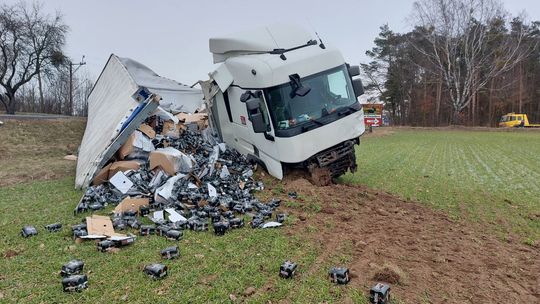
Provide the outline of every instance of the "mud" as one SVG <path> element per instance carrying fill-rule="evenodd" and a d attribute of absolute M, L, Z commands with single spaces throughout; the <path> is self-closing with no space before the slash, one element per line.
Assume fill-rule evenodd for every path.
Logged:
<path fill-rule="evenodd" d="M 289 208 L 289 212 L 299 218 L 305 218 L 294 223 L 286 233 L 302 235 L 320 247 L 321 253 L 313 267 L 304 271 L 312 273 L 327 265 L 330 258 L 341 252 L 353 256 L 349 266 L 353 278 L 349 286 L 366 292 L 377 281 L 387 281 L 392 284 L 393 295 L 405 303 L 540 303 L 540 249 L 510 240 L 502 241 L 479 224 L 472 224 L 465 221 L 454 221 L 441 212 L 435 211 L 415 202 L 408 202 L 386 193 L 376 192 L 362 186 L 334 185 L 316 188 L 304 177 L 294 173 L 284 181 L 284 192 L 297 191 L 300 196 L 294 208 Z M 316 213 L 304 207 L 316 198 L 323 207 Z"/>

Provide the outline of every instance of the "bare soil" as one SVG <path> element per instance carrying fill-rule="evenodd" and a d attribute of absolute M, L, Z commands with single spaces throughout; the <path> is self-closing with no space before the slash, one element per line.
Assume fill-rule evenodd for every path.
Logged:
<path fill-rule="evenodd" d="M 338 185 L 315 187 L 305 178 L 297 174 L 284 179 L 283 192 L 297 191 L 300 196 L 295 207 L 288 208 L 291 214 L 303 219 L 295 222 L 285 233 L 292 235 L 301 234 L 318 246 L 322 246 L 322 251 L 313 269 L 303 270 L 311 273 L 324 266 L 331 257 L 347 251 L 352 255 L 352 262 L 348 265 L 352 278 L 350 285 L 366 292 L 378 281 L 385 281 L 392 284 L 392 293 L 404 303 L 540 303 L 540 248 L 530 246 L 511 240 L 501 240 L 479 225 L 452 220 L 442 212 L 435 211 L 414 202 L 405 201 L 397 197 L 360 186 Z M 320 212 L 309 212 L 304 206 L 315 199 L 322 202 Z"/>

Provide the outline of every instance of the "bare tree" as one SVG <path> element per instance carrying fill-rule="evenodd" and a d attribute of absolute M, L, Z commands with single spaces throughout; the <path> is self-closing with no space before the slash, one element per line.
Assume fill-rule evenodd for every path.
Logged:
<path fill-rule="evenodd" d="M 416 49 L 429 60 L 434 68 L 431 72 L 436 75 L 441 75 L 448 91 L 453 111 L 452 119 L 454 124 L 458 122 L 460 113 L 470 104 L 473 97 L 493 79 L 510 70 L 528 56 L 531 48 L 523 46 L 523 40 L 527 33 L 523 27 L 518 29 L 510 35 L 489 29 L 506 24 L 507 18 L 500 0 L 420 0 L 414 3 L 413 18 L 416 26 L 424 29 L 424 41 L 420 43 L 413 43 Z"/>
<path fill-rule="evenodd" d="M 42 11 L 42 6 L 37 3 L 28 6 L 22 2 L 11 6 L 5 5 L 0 5 L 0 85 L 4 91 L 0 93 L 0 101 L 4 106 L 8 114 L 14 114 L 18 105 L 15 96 L 18 90 L 37 75 L 58 56 L 65 42 L 65 38 L 68 28 L 63 22 L 61 15 L 57 12 L 55 16 L 46 15 Z"/>

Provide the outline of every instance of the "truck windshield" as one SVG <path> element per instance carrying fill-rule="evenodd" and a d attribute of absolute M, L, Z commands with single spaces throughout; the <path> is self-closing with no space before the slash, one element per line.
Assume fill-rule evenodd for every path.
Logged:
<path fill-rule="evenodd" d="M 342 110 L 355 111 L 359 110 L 360 106 L 352 89 L 351 81 L 345 65 L 302 78 L 301 81 L 302 85 L 312 89 L 306 96 L 290 96 L 293 89 L 289 83 L 270 88 L 265 90 L 266 97 L 273 124 L 276 131 L 294 128 L 311 123 L 322 125 L 337 119 L 344 115 L 331 115 L 337 112 L 341 112 Z M 336 119 L 326 119 L 325 116 L 331 116 Z"/>

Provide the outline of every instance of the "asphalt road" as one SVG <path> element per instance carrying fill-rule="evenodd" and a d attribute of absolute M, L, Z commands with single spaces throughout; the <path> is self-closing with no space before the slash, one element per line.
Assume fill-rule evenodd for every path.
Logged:
<path fill-rule="evenodd" d="M 4 114 L 0 114 L 0 121 L 9 120 L 40 120 L 61 119 L 65 119 L 78 118 L 80 117 L 76 117 L 64 115 L 36 114 L 18 114 L 12 115 Z"/>

